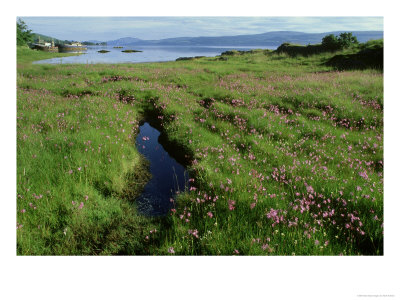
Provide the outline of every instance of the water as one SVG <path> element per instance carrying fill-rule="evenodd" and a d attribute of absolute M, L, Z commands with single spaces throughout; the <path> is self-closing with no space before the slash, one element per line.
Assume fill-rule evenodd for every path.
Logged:
<path fill-rule="evenodd" d="M 188 185 L 188 175 L 184 167 L 180 164 L 166 152 L 162 146 L 158 141 L 160 134 L 158 130 L 150 126 L 148 122 L 139 127 L 141 128 L 136 140 L 136 144 L 139 152 L 143 154 L 150 162 L 150 170 L 152 177 L 145 187 L 143 192 L 136 200 L 138 210 L 141 214 L 149 216 L 161 216 L 166 215 L 173 206 L 171 199 L 180 191 L 183 192 Z"/>
<path fill-rule="evenodd" d="M 265 49 L 276 49 L 275 46 L 221 46 L 141 46 L 118 48 L 114 48 L 111 46 L 88 46 L 86 53 L 76 56 L 48 59 L 35 62 L 33 63 L 44 64 L 90 64 L 103 63 L 107 64 L 116 63 L 128 63 L 151 62 L 173 61 L 180 57 L 185 57 L 204 56 L 213 57 L 221 54 L 222 52 L 235 49 L 238 50 Z M 122 50 L 126 50 L 128 49 L 139 50 L 144 52 L 128 53 L 123 53 Z M 108 53 L 98 53 L 99 50 L 108 50 Z"/>

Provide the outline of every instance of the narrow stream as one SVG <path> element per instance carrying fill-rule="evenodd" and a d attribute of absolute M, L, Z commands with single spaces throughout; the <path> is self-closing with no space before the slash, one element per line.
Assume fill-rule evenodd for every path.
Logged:
<path fill-rule="evenodd" d="M 139 213 L 148 216 L 161 216 L 166 215 L 173 206 L 173 199 L 177 192 L 181 192 L 185 190 L 185 186 L 188 186 L 188 174 L 184 167 L 180 164 L 165 151 L 163 147 L 158 141 L 160 134 L 158 130 L 152 127 L 146 122 L 139 128 L 140 130 L 136 140 L 136 144 L 138 151 L 146 157 L 150 163 L 150 170 L 152 177 L 145 187 L 142 194 L 136 200 Z"/>

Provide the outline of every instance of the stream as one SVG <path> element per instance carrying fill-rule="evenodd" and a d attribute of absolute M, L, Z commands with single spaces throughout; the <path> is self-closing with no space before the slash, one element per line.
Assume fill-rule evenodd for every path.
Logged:
<path fill-rule="evenodd" d="M 150 163 L 150 172 L 152 177 L 145 186 L 141 195 L 135 199 L 139 213 L 148 216 L 163 216 L 167 214 L 174 205 L 174 198 L 177 193 L 183 192 L 188 185 L 188 174 L 185 168 L 169 155 L 158 141 L 160 134 L 158 130 L 149 125 L 146 121 L 139 129 L 141 129 L 136 139 L 136 145 L 139 152 L 145 156 Z"/>

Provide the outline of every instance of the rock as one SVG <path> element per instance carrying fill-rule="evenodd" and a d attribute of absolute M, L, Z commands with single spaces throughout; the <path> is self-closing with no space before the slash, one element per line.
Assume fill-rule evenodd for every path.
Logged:
<path fill-rule="evenodd" d="M 127 53 L 142 52 L 144 51 L 136 50 L 131 50 L 127 49 L 129 50 L 122 50 L 121 52 Z"/>
<path fill-rule="evenodd" d="M 180 57 L 175 60 L 177 61 L 188 60 L 192 60 L 195 58 L 191 57 Z"/>

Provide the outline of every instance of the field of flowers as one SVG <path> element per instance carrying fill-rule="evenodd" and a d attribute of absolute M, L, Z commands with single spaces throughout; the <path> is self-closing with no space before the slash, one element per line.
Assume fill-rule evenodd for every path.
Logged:
<path fill-rule="evenodd" d="M 266 51 L 254 51 L 223 58 L 203 58 L 187 61 L 147 64 L 97 65 L 20 65 L 17 72 L 17 253 L 24 255 L 55 254 L 234 255 L 383 255 L 383 72 L 378 70 L 338 71 L 323 64 L 334 54 L 323 54 L 306 57 L 290 57 Z M 136 215 L 134 200 L 148 178 L 146 163 L 135 148 L 135 139 L 141 119 L 149 119 L 165 132 L 171 145 L 175 146 L 177 156 L 188 162 L 191 187 L 177 197 L 169 215 L 163 218 L 146 218 Z"/>

